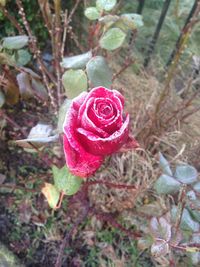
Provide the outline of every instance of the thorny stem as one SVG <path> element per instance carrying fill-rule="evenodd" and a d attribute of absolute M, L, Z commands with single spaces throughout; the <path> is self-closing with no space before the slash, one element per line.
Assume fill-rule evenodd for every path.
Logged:
<path fill-rule="evenodd" d="M 55 14 L 55 65 L 57 80 L 57 90 L 58 106 L 62 105 L 61 104 L 61 91 L 62 87 L 61 80 L 61 69 L 60 65 L 61 57 L 61 20 L 60 16 L 61 14 L 61 0 L 54 0 Z"/>
<path fill-rule="evenodd" d="M 61 60 L 64 56 L 65 45 L 67 33 L 67 24 L 68 12 L 69 11 L 65 10 L 63 24 L 63 35 L 61 49 Z"/>
<path fill-rule="evenodd" d="M 50 8 L 50 5 L 48 0 L 44 1 L 42 1 L 38 0 L 38 5 L 39 3 L 40 8 L 45 24 L 46 27 L 49 33 L 52 39 L 52 16 Z"/>
<path fill-rule="evenodd" d="M 175 225 L 175 231 L 174 235 L 176 238 L 181 221 L 183 213 L 183 212 L 185 205 L 186 188 L 186 185 L 183 185 L 180 192 L 178 201 L 179 205 L 177 213 L 177 217 Z"/>
<path fill-rule="evenodd" d="M 112 81 L 114 81 L 117 77 L 121 75 L 122 71 L 123 72 L 131 65 L 135 62 L 135 59 L 127 58 L 124 63 L 122 67 L 117 73 L 113 75 Z"/>
<path fill-rule="evenodd" d="M 0 5 L 0 9 L 3 13 L 5 17 L 7 17 L 16 28 L 19 32 L 22 36 L 23 35 L 25 34 L 23 29 L 16 19 L 14 19 L 16 18 L 12 16 L 5 7 L 1 6 L 1 3 Z"/>
<path fill-rule="evenodd" d="M 61 267 L 62 265 L 62 259 L 65 247 L 68 246 L 69 246 L 69 242 L 73 234 L 78 227 L 84 220 L 87 216 L 89 212 L 89 204 L 87 198 L 87 191 L 84 191 L 85 195 L 84 199 L 82 199 L 83 204 L 86 204 L 83 207 L 82 212 L 75 222 L 70 230 L 66 234 L 63 240 L 59 250 L 58 256 L 56 262 L 55 267 Z"/>
<path fill-rule="evenodd" d="M 19 14 L 20 14 L 23 21 L 23 23 L 30 39 L 31 46 L 30 47 L 33 53 L 36 57 L 39 67 L 39 68 L 41 71 L 44 83 L 45 84 L 48 91 L 48 94 L 51 101 L 51 103 L 56 113 L 57 109 L 57 105 L 55 101 L 54 97 L 52 93 L 52 90 L 49 84 L 47 76 L 48 74 L 48 76 L 54 84 L 55 86 L 56 84 L 55 80 L 54 78 L 50 72 L 47 69 L 41 57 L 41 52 L 38 48 L 37 45 L 37 41 L 35 37 L 33 35 L 29 24 L 27 20 L 21 0 L 16 0 L 17 5 L 19 9 Z"/>
<path fill-rule="evenodd" d="M 104 213 L 98 212 L 96 209 L 92 208 L 91 207 L 91 211 L 95 217 L 102 221 L 106 222 L 112 226 L 120 230 L 129 236 L 133 237 L 131 238 L 137 239 L 141 237 L 141 233 L 137 232 L 134 232 L 127 229 L 120 224 L 116 221 L 114 220 L 112 215 Z"/>
<path fill-rule="evenodd" d="M 170 83 L 175 74 L 175 70 L 177 66 L 181 56 L 185 48 L 191 34 L 194 25 L 199 21 L 194 19 L 199 12 L 200 8 L 200 0 L 196 7 L 196 9 L 192 16 L 188 22 L 183 28 L 182 30 L 182 34 L 178 43 L 175 56 L 171 66 L 170 67 L 167 74 L 166 82 L 165 87 L 162 92 L 160 96 L 160 98 L 156 106 L 154 113 L 155 114 L 154 117 L 156 119 L 159 113 L 160 108 L 165 98 L 169 93 L 170 87 Z"/>
<path fill-rule="evenodd" d="M 137 190 L 137 187 L 133 185 L 119 184 L 115 184 L 110 182 L 100 180 L 96 181 L 89 181 L 84 184 L 88 187 L 93 185 L 97 185 L 99 184 L 114 188 L 118 189 L 122 189 Z"/>
<path fill-rule="evenodd" d="M 183 102 L 182 107 L 180 107 L 174 111 L 173 111 L 171 116 L 165 121 L 165 125 L 168 125 L 171 120 L 178 117 L 179 114 L 182 114 L 182 111 L 189 107 L 192 102 L 198 94 L 199 93 L 198 91 L 196 92 L 186 101 L 184 101 L 184 104 Z"/>

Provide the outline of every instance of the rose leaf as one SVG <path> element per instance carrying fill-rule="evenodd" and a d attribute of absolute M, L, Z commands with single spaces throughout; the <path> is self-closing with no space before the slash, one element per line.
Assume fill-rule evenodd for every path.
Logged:
<path fill-rule="evenodd" d="M 57 128 L 59 133 L 62 133 L 63 131 L 63 125 L 67 111 L 69 108 L 71 104 L 72 100 L 70 99 L 65 99 L 59 110 L 58 117 L 58 121 Z"/>
<path fill-rule="evenodd" d="M 73 98 L 77 96 L 82 92 L 87 90 L 87 77 L 84 71 L 82 70 L 68 70 L 63 74 L 62 78 L 62 82 L 65 89 L 66 94 L 68 98 Z"/>
<path fill-rule="evenodd" d="M 198 173 L 197 171 L 193 166 L 189 165 L 180 165 L 176 167 L 175 175 L 173 175 L 177 178 L 176 179 L 185 184 L 190 184 L 196 181 L 197 181 Z"/>
<path fill-rule="evenodd" d="M 173 176 L 173 174 L 168 161 L 167 160 L 162 154 L 162 153 L 159 152 L 159 164 L 162 169 L 164 173 L 165 174 L 171 176 Z"/>
<path fill-rule="evenodd" d="M 67 195 L 72 195 L 76 193 L 79 189 L 81 185 L 82 181 L 82 179 L 78 177 L 71 174 L 68 170 L 66 165 L 60 169 L 55 166 L 52 167 L 52 170 L 54 179 L 54 183 L 59 192 L 60 191 L 64 192 Z"/>
<path fill-rule="evenodd" d="M 29 40 L 28 36 L 24 35 L 18 35 L 20 36 L 9 37 L 3 38 L 3 45 L 2 43 L 3 48 L 10 49 L 20 49 L 27 45 Z"/>
<path fill-rule="evenodd" d="M 158 194 L 171 194 L 178 192 L 181 186 L 181 183 L 173 178 L 174 177 L 169 176 L 165 174 L 162 174 L 155 183 L 154 187 Z"/>
<path fill-rule="evenodd" d="M 199 230 L 199 223 L 194 221 L 191 216 L 188 210 L 184 208 L 181 219 L 180 227 L 182 230 L 195 232 Z M 173 206 L 171 210 L 171 215 L 173 222 L 176 222 L 176 220 L 179 216 L 178 212 L 178 208 L 175 206 Z"/>
<path fill-rule="evenodd" d="M 58 134 L 53 135 L 53 129 L 50 125 L 42 123 L 38 123 L 35 127 L 32 128 L 27 138 L 15 141 L 16 143 L 24 148 L 32 150 L 28 152 L 35 152 L 38 150 L 33 147 L 40 148 L 45 144 L 50 142 L 54 142 L 58 140 Z"/>
<path fill-rule="evenodd" d="M 165 256 L 169 251 L 169 246 L 167 242 L 166 244 L 164 240 L 157 240 L 151 247 L 151 254 L 155 257 Z"/>
<path fill-rule="evenodd" d="M 86 9 L 84 13 L 86 17 L 90 20 L 95 20 L 99 18 L 100 16 L 100 12 L 96 9 L 98 8 L 93 7 L 90 7 L 86 8 Z"/>
<path fill-rule="evenodd" d="M 112 73 L 104 57 L 100 56 L 95 56 L 97 57 L 94 57 L 87 63 L 86 68 L 87 74 L 90 81 L 93 87 L 103 86 L 108 88 L 111 86 L 112 82 Z"/>
<path fill-rule="evenodd" d="M 60 194 L 56 187 L 53 185 L 49 183 L 45 183 L 45 185 L 42 189 L 42 192 L 46 198 L 50 207 L 54 209 L 55 209 L 57 205 L 59 200 Z"/>
<path fill-rule="evenodd" d="M 100 44 L 101 48 L 103 48 L 110 51 L 114 50 L 120 47 L 123 43 L 125 39 L 126 35 L 121 29 L 117 28 L 111 28 L 102 36 L 100 40 Z"/>
<path fill-rule="evenodd" d="M 2 91 L 0 91 L 0 108 L 4 105 L 5 101 L 5 97 Z"/>
<path fill-rule="evenodd" d="M 61 63 L 60 62 L 61 67 L 65 68 L 78 69 L 84 68 L 89 60 L 92 58 L 92 54 L 90 50 L 89 52 L 82 54 L 74 56 L 68 57 L 64 57 Z"/>
<path fill-rule="evenodd" d="M 114 7 L 116 4 L 117 0 L 97 0 L 96 3 L 97 8 L 100 10 L 111 11 Z"/>

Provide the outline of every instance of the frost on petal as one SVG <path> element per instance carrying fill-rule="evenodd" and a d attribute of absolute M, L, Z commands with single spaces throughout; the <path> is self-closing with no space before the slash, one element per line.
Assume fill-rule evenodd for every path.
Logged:
<path fill-rule="evenodd" d="M 117 99 L 118 104 L 118 108 L 123 109 L 124 107 L 124 97 L 116 90 L 111 90 L 104 87 L 97 87 L 95 88 L 94 88 L 90 91 L 85 99 L 85 101 L 86 103 L 89 98 L 108 98 L 115 102 L 116 102 Z"/>
<path fill-rule="evenodd" d="M 69 142 L 66 136 L 64 134 L 63 142 L 64 146 L 64 150 L 66 161 L 66 163 L 71 173 L 77 176 L 82 177 L 88 177 L 94 174 L 101 165 L 104 159 L 102 156 L 96 156 L 89 153 L 84 150 L 80 145 L 81 144 L 76 144 L 78 145 L 75 150 Z"/>
<path fill-rule="evenodd" d="M 79 124 L 78 117 L 78 113 L 79 109 L 87 94 L 88 93 L 83 93 L 74 99 L 70 107 L 67 112 L 64 124 L 64 138 L 63 138 L 65 158 L 66 158 L 66 163 L 70 171 L 75 175 L 82 177 L 87 177 L 91 175 L 100 167 L 102 163 L 104 158 L 101 156 L 96 156 L 91 154 L 83 148 L 82 144 L 78 138 L 76 130 Z"/>
<path fill-rule="evenodd" d="M 109 136 L 109 134 L 95 124 L 95 119 L 94 121 L 88 116 L 89 110 L 93 108 L 93 106 L 94 98 L 90 98 L 84 105 L 83 104 L 84 108 L 83 112 L 82 112 L 79 111 L 78 119 L 80 122 L 80 127 L 85 129 L 86 130 L 93 132 L 95 134 L 99 135 L 100 137 L 104 137 L 104 138 Z"/>
<path fill-rule="evenodd" d="M 86 150 L 95 155 L 100 155 L 104 156 L 118 151 L 127 140 L 128 139 L 129 129 L 129 115 L 127 115 L 126 119 L 121 128 L 108 137 L 106 138 L 102 138 L 82 128 L 78 128 L 77 130 L 80 135 L 80 138 Z"/>

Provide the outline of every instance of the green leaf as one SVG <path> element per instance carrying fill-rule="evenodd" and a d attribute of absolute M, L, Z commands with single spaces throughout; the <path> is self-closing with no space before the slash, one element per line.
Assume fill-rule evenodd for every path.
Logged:
<path fill-rule="evenodd" d="M 58 123 L 57 128 L 59 133 L 62 133 L 63 131 L 63 126 L 65 118 L 67 111 L 69 108 L 71 104 L 72 100 L 68 99 L 65 99 L 59 110 L 58 117 Z"/>
<path fill-rule="evenodd" d="M 96 9 L 98 8 L 93 7 L 90 7 L 86 8 L 86 9 L 84 13 L 86 17 L 90 20 L 95 20 L 99 18 L 100 18 L 100 12 Z"/>
<path fill-rule="evenodd" d="M 4 105 L 5 101 L 5 97 L 3 93 L 2 92 L 1 90 L 0 92 L 0 108 Z"/>
<path fill-rule="evenodd" d="M 3 38 L 3 45 L 2 43 L 3 48 L 10 49 L 20 49 L 27 45 L 29 40 L 28 36 L 24 35 L 18 35 L 20 36 L 9 37 Z"/>
<path fill-rule="evenodd" d="M 103 86 L 108 88 L 111 86 L 112 82 L 112 73 L 108 66 L 104 57 L 100 56 L 96 56 L 91 59 L 86 66 L 86 69 L 88 77 L 92 85 L 92 86 L 96 87 L 99 86 Z"/>
<path fill-rule="evenodd" d="M 52 168 L 54 180 L 54 183 L 59 192 L 63 192 L 67 195 L 72 195 L 76 193 L 79 189 L 83 180 L 80 178 L 71 174 L 68 170 L 66 166 L 66 165 L 60 169 L 58 168 L 54 165 Z"/>
<path fill-rule="evenodd" d="M 64 57 L 61 63 L 60 62 L 61 67 L 65 68 L 78 69 L 85 68 L 85 67 L 88 62 L 92 57 L 92 54 L 90 50 L 89 52 L 82 54 L 74 56 L 68 57 Z"/>
<path fill-rule="evenodd" d="M 163 153 L 159 152 L 159 164 L 162 169 L 164 173 L 165 174 L 171 176 L 173 176 L 173 174 L 168 161 L 166 159 L 162 154 Z"/>
<path fill-rule="evenodd" d="M 46 198 L 50 207 L 54 209 L 55 209 L 57 205 L 59 200 L 60 194 L 56 187 L 53 185 L 49 183 L 45 183 L 45 185 L 42 189 L 42 192 Z"/>
<path fill-rule="evenodd" d="M 183 183 L 186 184 L 190 184 L 196 181 L 197 181 L 198 173 L 196 169 L 192 166 L 188 165 L 180 165 L 176 167 L 175 175 L 174 175 L 177 179 L 178 180 Z"/>
<path fill-rule="evenodd" d="M 144 25 L 142 18 L 142 16 L 138 14 L 132 13 L 128 13 L 130 14 L 122 14 L 121 16 L 122 20 L 129 28 L 133 30 Z"/>
<path fill-rule="evenodd" d="M 195 222 L 192 218 L 188 210 L 186 209 L 184 209 L 182 215 L 181 220 L 180 227 L 182 230 L 195 232 L 199 230 L 199 223 Z M 172 210 L 171 208 L 171 213 L 172 219 L 175 223 L 178 216 L 179 216 L 177 207 L 175 206 L 173 206 Z"/>
<path fill-rule="evenodd" d="M 114 7 L 116 4 L 117 0 L 97 0 L 96 3 L 97 8 L 100 10 L 111 11 Z"/>
<path fill-rule="evenodd" d="M 121 29 L 117 28 L 111 28 L 101 37 L 100 42 L 100 46 L 105 49 L 111 51 L 116 49 L 120 47 L 123 43 L 125 39 L 126 35 Z"/>
<path fill-rule="evenodd" d="M 177 181 L 173 178 L 172 177 L 165 174 L 162 174 L 155 183 L 154 187 L 158 194 L 172 194 L 178 192 L 181 186 L 181 183 Z"/>
<path fill-rule="evenodd" d="M 18 66 L 23 66 L 30 62 L 31 58 L 31 54 L 26 50 L 25 49 L 21 49 L 17 51 L 15 57 L 16 62 Z"/>
<path fill-rule="evenodd" d="M 66 94 L 68 98 L 73 98 L 77 96 L 82 92 L 87 90 L 87 77 L 84 71 L 82 70 L 69 70 L 65 72 L 62 77 L 62 82 L 65 89 Z"/>
<path fill-rule="evenodd" d="M 105 25 L 106 29 L 107 29 L 114 24 L 120 19 L 120 17 L 116 15 L 108 15 L 104 16 L 100 18 L 99 17 L 99 22 Z"/>

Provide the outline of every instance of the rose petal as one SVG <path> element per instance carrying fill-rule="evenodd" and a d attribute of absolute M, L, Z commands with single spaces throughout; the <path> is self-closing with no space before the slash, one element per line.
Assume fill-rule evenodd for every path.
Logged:
<path fill-rule="evenodd" d="M 98 136 L 93 133 L 86 130 L 82 128 L 78 128 L 77 130 L 80 135 L 80 138 L 86 150 L 95 155 L 102 155 L 102 156 L 106 155 L 111 154 L 119 150 L 119 149 L 126 141 L 128 137 L 129 129 L 129 115 L 127 115 L 126 119 L 121 128 L 108 137 L 106 138 L 102 138 Z"/>
<path fill-rule="evenodd" d="M 88 93 L 84 92 L 79 96 L 74 99 L 70 107 L 67 112 L 64 124 L 64 136 L 63 140 L 64 144 L 64 151 L 67 165 L 70 171 L 75 175 L 82 177 L 87 177 L 93 174 L 101 165 L 104 159 L 102 156 L 93 155 L 86 151 L 83 147 L 79 139 L 78 138 L 76 130 L 79 123 L 78 119 L 78 113 L 80 106 L 83 102 Z"/>
<path fill-rule="evenodd" d="M 79 113 L 79 117 L 81 128 L 85 128 L 84 129 L 92 132 L 99 135 L 99 136 L 104 137 L 104 138 L 109 136 L 109 134 L 102 129 L 97 126 L 90 118 L 88 115 L 89 111 L 88 111 L 91 107 L 91 110 L 93 105 L 94 99 L 95 98 L 90 98 L 85 105 L 85 110 L 81 118 Z"/>
<path fill-rule="evenodd" d="M 104 157 L 100 156 L 96 156 L 89 153 L 84 150 L 80 144 L 77 144 L 77 145 L 76 149 L 73 148 L 69 142 L 66 136 L 64 134 L 63 140 L 65 157 L 66 159 L 66 163 L 71 173 L 77 176 L 82 177 L 87 177 L 93 175 L 96 171 L 101 165 L 103 163 Z M 75 145 L 76 141 L 72 144 Z"/>

